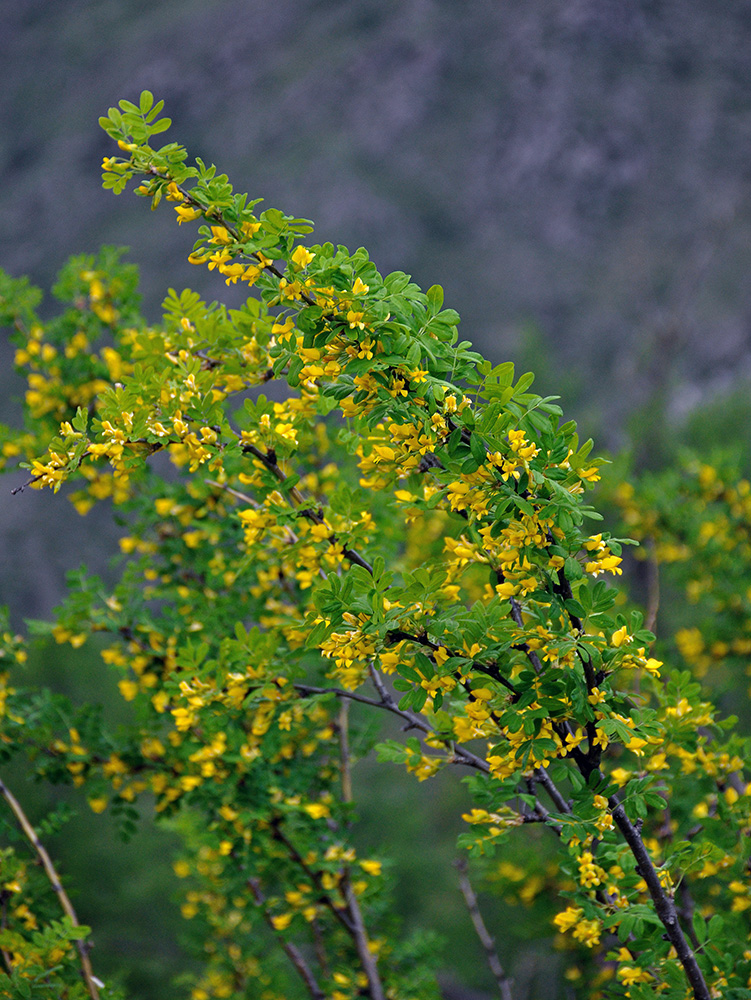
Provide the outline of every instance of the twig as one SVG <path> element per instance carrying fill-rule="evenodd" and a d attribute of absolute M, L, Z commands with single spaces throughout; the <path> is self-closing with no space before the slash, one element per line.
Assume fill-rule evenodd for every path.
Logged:
<path fill-rule="evenodd" d="M 462 858 L 456 860 L 454 864 L 459 874 L 459 885 L 467 906 L 468 911 L 476 933 L 485 952 L 487 963 L 498 984 L 499 991 L 503 1000 L 513 1000 L 511 989 L 511 981 L 506 974 L 495 949 L 495 941 L 488 931 L 479 908 L 478 900 L 468 876 L 468 867 L 466 859 Z"/>
<path fill-rule="evenodd" d="M 710 993 L 694 954 L 688 944 L 679 922 L 675 906 L 671 897 L 665 892 L 640 833 L 628 817 L 623 806 L 615 799 L 611 797 L 610 802 L 613 818 L 632 852 L 637 863 L 639 873 L 645 882 L 653 902 L 656 914 L 665 928 L 667 936 L 674 948 L 693 990 L 696 1000 L 710 1000 Z"/>
<path fill-rule="evenodd" d="M 242 450 L 252 455 L 265 465 L 281 483 L 285 483 L 288 477 L 277 463 L 275 454 L 272 449 L 265 453 L 250 443 L 243 443 Z M 294 486 L 289 492 L 289 499 L 300 509 L 299 513 L 315 524 L 325 524 L 323 515 L 314 508 L 304 506 L 306 502 L 305 496 Z M 360 566 L 373 576 L 373 566 L 354 550 L 342 546 L 342 553 L 349 562 Z M 335 547 L 338 543 L 338 537 L 333 534 L 328 537 L 329 544 Z"/>
<path fill-rule="evenodd" d="M 278 935 L 279 943 L 304 982 L 313 1000 L 325 1000 L 325 994 L 318 984 L 313 974 L 300 951 L 295 945 Z M 260 889 L 260 884 L 258 878 L 249 878 L 247 883 L 252 893 L 257 906 L 261 909 L 264 920 L 275 931 L 271 915 L 266 907 L 266 900 Z"/>
<path fill-rule="evenodd" d="M 354 929 L 351 923 L 351 918 L 346 907 L 343 908 L 335 904 L 328 891 L 323 888 L 320 875 L 310 867 L 296 848 L 282 831 L 279 820 L 272 822 L 273 837 L 285 846 L 291 859 L 302 869 L 319 891 L 320 895 L 320 900 L 330 911 L 350 936 L 354 936 Z"/>
<path fill-rule="evenodd" d="M 49 855 L 37 835 L 20 804 L 1 779 L 0 782 L 0 793 L 6 800 L 27 839 L 33 847 L 41 862 L 46 875 L 57 897 L 64 912 L 75 928 L 81 926 L 68 896 L 63 887 Z M 83 977 L 92 1000 L 99 1000 L 99 995 L 91 964 L 88 955 L 88 945 L 81 939 L 75 939 L 75 945 L 79 953 Z"/>
<path fill-rule="evenodd" d="M 385 1000 L 385 995 L 378 970 L 376 958 L 371 949 L 359 905 L 349 877 L 345 876 L 343 887 L 348 912 L 352 925 L 352 934 L 358 953 L 362 967 L 368 981 L 368 991 L 372 1000 Z"/>
<path fill-rule="evenodd" d="M 399 709 L 384 687 L 380 689 L 377 684 L 378 693 L 383 697 L 378 701 L 348 690 L 331 687 L 327 688 L 322 688 L 299 684 L 295 684 L 294 688 L 303 695 L 331 694 L 339 698 L 355 701 L 389 712 L 398 716 L 408 723 L 409 728 L 416 728 L 428 735 L 433 736 L 437 735 L 428 722 L 415 713 Z M 453 746 L 454 761 L 476 769 L 489 774 L 490 768 L 485 760 L 460 746 Z"/>

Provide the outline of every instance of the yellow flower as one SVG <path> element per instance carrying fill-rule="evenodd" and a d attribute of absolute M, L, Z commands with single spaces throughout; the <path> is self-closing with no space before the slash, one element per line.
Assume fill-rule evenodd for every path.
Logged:
<path fill-rule="evenodd" d="M 326 817 L 330 815 L 330 810 L 325 804 L 319 803 L 309 803 L 304 806 L 304 811 L 308 813 L 312 818 L 317 819 Z"/>
<path fill-rule="evenodd" d="M 628 641 L 630 637 L 626 626 L 625 625 L 613 633 L 611 640 L 612 645 L 619 648 L 624 642 Z"/>
<path fill-rule="evenodd" d="M 138 685 L 135 681 L 128 679 L 124 679 L 118 682 L 119 689 L 122 696 L 126 701 L 132 701 L 136 696 L 139 690 Z"/>
<path fill-rule="evenodd" d="M 381 862 L 374 860 L 365 860 L 360 862 L 360 867 L 367 873 L 374 876 L 380 875 L 382 870 Z"/>
<path fill-rule="evenodd" d="M 186 204 L 174 206 L 177 214 L 177 220 L 179 225 L 187 221 L 192 221 L 202 215 L 201 211 Z"/>
<path fill-rule="evenodd" d="M 294 264 L 296 269 L 303 269 L 314 259 L 315 254 L 300 244 L 291 255 L 291 260 Z"/>
<path fill-rule="evenodd" d="M 566 910 L 560 913 L 553 919 L 553 923 L 562 934 L 578 923 L 583 914 L 582 908 L 569 906 Z"/>

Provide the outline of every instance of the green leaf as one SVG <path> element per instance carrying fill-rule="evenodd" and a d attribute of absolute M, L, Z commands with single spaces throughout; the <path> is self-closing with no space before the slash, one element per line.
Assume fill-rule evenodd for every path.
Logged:
<path fill-rule="evenodd" d="M 476 432 L 472 432 L 470 439 L 470 448 L 472 455 L 478 464 L 478 466 L 482 465 L 487 459 L 487 450 L 482 440 Z"/>
<path fill-rule="evenodd" d="M 518 396 L 524 393 L 529 386 L 533 383 L 535 377 L 533 372 L 528 372 L 521 376 L 515 386 L 513 392 L 514 396 Z"/>
<path fill-rule="evenodd" d="M 444 292 L 442 287 L 437 284 L 433 284 L 428 290 L 426 294 L 430 310 L 434 314 L 439 312 L 443 303 L 444 297 Z"/>
<path fill-rule="evenodd" d="M 165 117 L 155 122 L 149 126 L 151 134 L 156 134 L 165 131 L 171 127 L 172 123 L 172 119 Z"/>
<path fill-rule="evenodd" d="M 510 386 L 513 381 L 515 367 L 514 362 L 508 361 L 500 364 L 492 369 L 490 376 L 495 378 L 499 386 Z"/>

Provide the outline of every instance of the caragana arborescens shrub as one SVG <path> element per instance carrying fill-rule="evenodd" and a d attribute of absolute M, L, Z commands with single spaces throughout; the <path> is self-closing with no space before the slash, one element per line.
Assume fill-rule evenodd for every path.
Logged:
<path fill-rule="evenodd" d="M 128 523 L 123 574 L 113 589 L 79 572 L 50 632 L 75 647 L 100 634 L 102 660 L 118 673 L 120 693 L 133 707 L 132 725 L 111 731 L 94 708 L 23 688 L 22 669 L 3 674 L 2 753 L 25 758 L 37 777 L 81 786 L 93 811 L 111 810 L 128 830 L 136 800 L 147 791 L 183 834 L 184 913 L 204 944 L 205 971 L 192 984 L 192 1000 L 218 997 L 407 998 L 436 996 L 427 937 L 403 938 L 391 914 L 382 859 L 359 853 L 355 840 L 350 723 L 387 713 L 401 721 L 405 736 L 377 748 L 382 760 L 401 763 L 421 781 L 446 768 L 466 777 L 476 804 L 467 812 L 460 847 L 485 868 L 486 883 L 537 912 L 540 935 L 566 952 L 566 988 L 583 997 L 747 997 L 749 992 L 749 794 L 742 771 L 749 745 L 729 731 L 692 675 L 672 672 L 650 654 L 653 636 L 618 596 L 622 544 L 605 533 L 585 498 L 599 468 L 555 403 L 530 393 L 531 374 L 516 378 L 510 362 L 494 367 L 457 339 L 458 314 L 444 307 L 438 285 L 422 293 L 403 272 L 381 277 L 365 251 L 312 243 L 312 225 L 235 193 L 228 180 L 172 142 L 156 150 L 150 140 L 170 125 L 146 91 L 137 105 L 124 101 L 100 121 L 122 154 L 104 160 L 104 186 L 119 194 L 135 178 L 137 194 L 175 210 L 178 224 L 199 227 L 189 259 L 228 283 L 246 283 L 251 297 L 236 310 L 170 289 L 159 326 L 146 325 L 136 310 L 134 271 L 111 250 L 69 263 L 56 289 L 69 308 L 45 324 L 35 315 L 36 293 L 25 282 L 3 277 L 1 318 L 16 331 L 18 365 L 28 378 L 25 429 L 2 431 L 3 456 L 28 462 L 31 488 L 70 486 L 69 498 L 81 514 L 109 499 Z M 85 937 L 53 870 L 31 863 L 43 850 L 11 790 L 1 786 L 21 839 L 4 849 L 1 996 L 112 996 L 91 971 Z M 515 993 L 481 922 L 470 881 L 461 883 L 504 999 Z M 5 630 L 3 654 L 8 667 L 25 659 L 24 640 Z"/>

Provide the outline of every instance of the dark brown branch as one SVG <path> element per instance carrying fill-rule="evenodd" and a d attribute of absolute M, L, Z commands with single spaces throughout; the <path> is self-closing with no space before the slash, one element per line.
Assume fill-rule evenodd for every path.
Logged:
<path fill-rule="evenodd" d="M 495 680 L 508 690 L 518 699 L 519 694 L 513 683 L 502 675 L 496 663 L 482 663 L 473 659 L 471 668 Z M 410 641 L 428 648 L 434 652 L 443 647 L 428 639 L 426 635 L 414 635 L 398 628 L 387 632 L 386 641 L 390 643 L 396 643 L 402 641 Z M 445 647 L 449 657 L 461 655 Z"/>
<path fill-rule="evenodd" d="M 533 668 L 538 675 L 543 672 L 543 667 L 541 662 L 537 653 L 530 649 L 526 643 L 521 643 L 516 648 L 524 652 Z M 523 619 L 520 605 L 516 599 L 512 597 L 510 600 L 511 612 L 513 620 L 520 628 L 524 627 Z"/>
<path fill-rule="evenodd" d="M 694 954 L 689 946 L 680 925 L 673 900 L 664 890 L 640 833 L 629 819 L 623 806 L 614 798 L 610 798 L 610 804 L 614 820 L 631 850 L 637 863 L 639 873 L 645 881 L 657 915 L 665 928 L 667 936 L 674 948 L 677 956 L 682 965 L 697 1000 L 710 1000 L 710 993 Z"/>
<path fill-rule="evenodd" d="M 544 788 L 559 812 L 566 814 L 571 813 L 571 808 L 569 804 L 563 797 L 555 784 L 552 780 L 544 767 L 538 767 L 534 773 L 534 780 Z"/>

